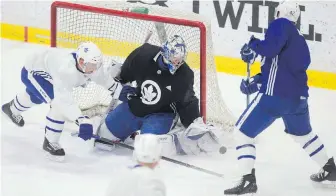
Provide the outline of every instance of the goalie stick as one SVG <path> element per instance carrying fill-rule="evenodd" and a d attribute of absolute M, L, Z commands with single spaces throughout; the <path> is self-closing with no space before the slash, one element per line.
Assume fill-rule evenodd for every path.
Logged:
<path fill-rule="evenodd" d="M 199 167 L 183 162 L 170 158 L 163 156 L 162 155 L 162 159 L 169 162 L 176 164 L 192 169 L 209 174 L 215 176 L 223 178 L 224 176 L 224 175 Z M 101 140 L 102 141 L 109 144 L 113 145 L 117 145 L 121 147 L 126 148 L 130 150 L 134 150 L 134 147 L 126 144 L 125 143 L 117 142 L 110 140 L 106 138 L 101 137 L 97 135 L 93 135 L 92 138 Z M 76 131 L 75 133 L 71 133 L 71 136 L 77 137 L 78 135 L 78 133 Z"/>

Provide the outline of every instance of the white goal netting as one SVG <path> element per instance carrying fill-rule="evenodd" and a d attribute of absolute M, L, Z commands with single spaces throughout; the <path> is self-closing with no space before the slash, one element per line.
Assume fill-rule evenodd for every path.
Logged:
<path fill-rule="evenodd" d="M 186 43 L 188 51 L 187 63 L 194 70 L 195 80 L 194 90 L 200 101 L 200 105 L 205 108 L 206 118 L 207 122 L 218 124 L 226 131 L 232 131 L 235 119 L 223 101 L 217 81 L 216 67 L 214 63 L 211 30 L 211 22 L 204 20 L 200 15 L 162 7 L 134 3 L 116 2 L 113 1 L 109 2 L 92 2 L 83 4 L 61 3 L 54 3 L 52 6 L 52 43 L 57 47 L 72 48 L 76 48 L 78 44 L 84 41 L 93 41 L 102 49 L 106 63 L 110 58 L 122 63 L 130 52 L 142 44 L 143 44 L 149 32 L 153 32 L 148 42 L 155 45 L 161 45 L 166 36 L 177 34 L 183 37 Z M 111 100 L 107 90 L 93 83 L 84 88 L 79 88 L 74 90 L 74 96 L 80 106 L 83 110 L 92 108 L 98 105 L 103 106 L 107 106 Z M 192 24 L 196 24 L 205 25 L 205 37 L 201 32 L 202 28 Z M 201 57 L 204 53 L 207 62 L 202 62 Z M 164 20 L 160 17 L 151 18 L 150 15 L 157 16 L 164 16 Z M 139 19 L 139 14 L 131 15 L 135 12 L 142 13 Z M 207 66 L 202 72 L 201 66 Z M 118 10 L 123 12 L 116 12 L 112 10 Z M 205 94 L 205 98 L 200 96 Z"/>

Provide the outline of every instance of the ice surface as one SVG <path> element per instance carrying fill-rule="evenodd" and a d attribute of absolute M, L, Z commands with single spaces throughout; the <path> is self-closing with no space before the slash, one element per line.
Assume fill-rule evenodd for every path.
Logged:
<path fill-rule="evenodd" d="M 62 135 L 61 142 L 66 151 L 66 163 L 51 162 L 45 158 L 42 148 L 44 129 L 45 116 L 48 110 L 48 105 L 41 105 L 31 109 L 23 114 L 26 124 L 24 128 L 17 128 L 2 115 L 1 120 L 1 196 L 85 196 L 90 195 L 103 196 L 108 184 L 118 180 L 118 169 L 132 164 L 131 152 L 125 149 L 119 149 L 115 154 L 92 151 L 90 147 L 91 143 L 70 136 L 69 130 Z M 256 169 L 257 179 L 261 196 L 336 196 L 336 190 L 327 190 L 313 187 L 309 179 L 309 175 L 319 170 L 318 166 L 308 158 L 304 151 L 283 132 L 284 127 L 280 119 L 274 123 L 268 130 L 258 137 Z M 162 161 L 158 171 L 166 183 L 168 196 L 222 196 L 224 188 L 230 188 L 236 177 L 236 160 L 234 150 L 230 149 L 225 155 L 174 157 L 175 158 L 214 171 L 225 174 L 225 178 L 219 178 L 177 165 Z M 10 41 L 2 39 L 1 44 L 1 104 L 10 101 L 18 91 L 25 90 L 20 80 L 20 70 L 24 64 L 24 60 L 27 54 L 46 47 L 39 45 L 25 44 L 21 42 Z M 332 156 L 336 155 L 336 100 L 336 91 L 331 91 L 313 88 L 310 91 L 311 96 L 309 101 L 310 105 L 312 126 L 315 132 L 317 132 Z M 224 99 L 234 114 L 238 117 L 245 107 L 245 96 L 239 92 L 240 77 L 219 73 L 219 81 Z"/>

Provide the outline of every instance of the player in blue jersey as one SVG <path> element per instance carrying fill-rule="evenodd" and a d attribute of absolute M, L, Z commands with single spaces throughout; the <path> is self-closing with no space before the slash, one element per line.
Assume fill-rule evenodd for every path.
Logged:
<path fill-rule="evenodd" d="M 244 45 L 241 51 L 241 55 L 243 60 L 248 63 L 253 63 L 255 59 L 259 54 L 262 58 L 262 63 L 261 72 L 253 77 L 249 83 L 243 79 L 240 88 L 243 94 L 251 94 L 259 91 L 256 97 L 239 118 L 236 124 L 236 132 L 235 130 L 237 144 L 236 148 L 238 161 L 242 174 L 242 178 L 238 185 L 230 189 L 225 190 L 223 194 L 230 195 L 239 195 L 257 192 L 257 188 L 254 164 L 256 157 L 256 150 L 254 138 L 274 122 L 277 118 L 282 118 L 286 128 L 285 132 L 291 136 L 298 143 L 299 143 L 309 156 L 323 168 L 318 173 L 311 175 L 310 179 L 315 182 L 323 184 L 330 184 L 336 188 L 336 168 L 333 158 L 328 156 L 323 144 L 317 135 L 312 130 L 310 123 L 310 119 L 308 103 L 308 95 L 307 76 L 306 71 L 311 62 L 309 48 L 303 36 L 297 29 L 295 24 L 300 16 L 300 10 L 298 5 L 290 2 L 283 2 L 277 8 L 275 14 L 275 20 L 270 24 L 263 41 L 252 37 L 248 44 Z"/>

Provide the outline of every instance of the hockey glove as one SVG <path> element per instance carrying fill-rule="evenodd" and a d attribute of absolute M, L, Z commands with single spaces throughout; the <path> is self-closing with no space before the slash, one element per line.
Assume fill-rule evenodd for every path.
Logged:
<path fill-rule="evenodd" d="M 240 91 L 244 94 L 249 95 L 254 93 L 258 91 L 259 91 L 261 84 L 260 85 L 261 75 L 259 74 L 256 75 L 250 78 L 250 82 L 249 83 L 245 80 L 243 79 L 241 82 L 240 87 Z"/>
<path fill-rule="evenodd" d="M 91 139 L 93 135 L 93 126 L 91 120 L 86 116 L 82 116 L 77 119 L 79 126 L 79 132 L 78 137 L 79 137 L 86 141 L 87 140 Z"/>
<path fill-rule="evenodd" d="M 251 45 L 252 45 L 257 42 L 260 41 L 258 38 L 256 38 L 252 35 L 248 43 L 248 45 L 251 49 Z"/>
<path fill-rule="evenodd" d="M 255 60 L 258 55 L 246 44 L 244 44 L 244 46 L 242 48 L 240 52 L 241 56 L 241 58 L 244 62 L 248 63 L 253 64 Z"/>
<path fill-rule="evenodd" d="M 131 97 L 137 96 L 136 92 L 136 88 L 132 87 L 128 85 L 124 85 L 122 89 L 119 96 L 119 100 L 123 102 L 127 102 L 131 99 L 133 98 Z"/>

